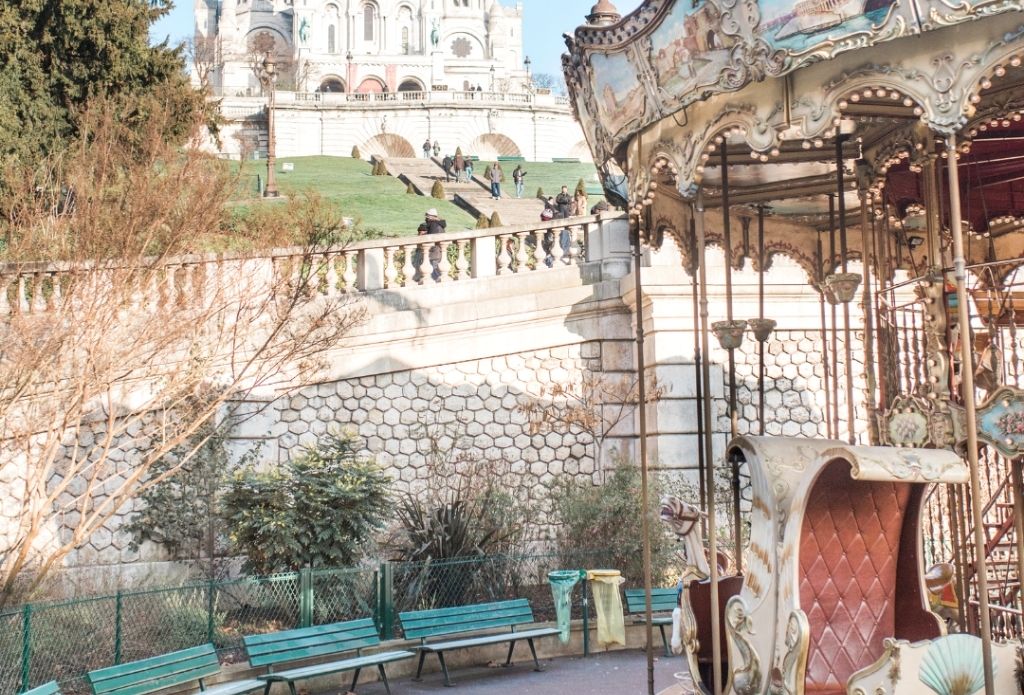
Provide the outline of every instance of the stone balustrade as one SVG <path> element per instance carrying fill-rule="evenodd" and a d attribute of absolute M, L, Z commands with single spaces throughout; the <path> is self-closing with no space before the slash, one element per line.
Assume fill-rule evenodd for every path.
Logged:
<path fill-rule="evenodd" d="M 370 104 L 425 103 L 449 104 L 454 103 L 475 103 L 521 105 L 531 105 L 568 108 L 568 97 L 547 93 L 444 90 L 435 91 L 408 91 L 372 93 L 322 92 L 305 92 L 275 91 L 275 104 L 280 106 L 292 103 L 304 103 L 338 105 L 352 104 L 360 107 Z M 266 102 L 266 96 L 235 96 L 230 100 L 253 99 L 262 104 Z"/>
<path fill-rule="evenodd" d="M 613 253 L 613 237 L 624 236 L 624 216 L 617 212 L 533 224 L 362 242 L 312 251 L 301 248 L 279 248 L 261 256 L 218 254 L 188 256 L 160 262 L 159 273 L 148 275 L 147 285 L 134 292 L 140 305 L 182 304 L 213 295 L 217 287 L 223 288 L 234 283 L 216 283 L 217 278 L 244 278 L 250 284 L 266 281 L 268 289 L 274 278 L 290 277 L 310 263 L 318 275 L 317 290 L 324 296 L 433 285 L 516 274 L 538 273 L 587 261 L 607 261 L 606 256 L 622 256 L 621 249 Z M 0 267 L 0 315 L 44 313 L 61 304 L 70 282 L 87 278 L 99 292 L 111 267 L 97 268 L 83 274 L 82 269 L 65 264 L 30 263 Z"/>

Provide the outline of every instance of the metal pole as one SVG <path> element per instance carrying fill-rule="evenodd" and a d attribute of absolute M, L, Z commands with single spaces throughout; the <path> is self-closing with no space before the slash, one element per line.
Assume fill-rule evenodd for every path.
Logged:
<path fill-rule="evenodd" d="M 973 374 L 973 354 L 969 318 L 969 309 L 966 291 L 966 265 L 964 250 L 957 157 L 956 136 L 950 133 L 946 138 L 950 215 L 950 225 L 953 237 L 954 257 L 954 274 L 958 304 L 961 351 L 961 377 L 962 395 L 966 416 L 967 442 L 967 453 L 970 472 L 971 501 L 974 521 L 975 566 L 978 580 L 985 691 L 986 695 L 995 695 L 993 678 L 991 632 L 987 572 L 979 471 L 976 403 Z"/>
<path fill-rule="evenodd" d="M 706 358 L 701 365 L 703 382 L 705 386 L 702 402 L 703 414 L 705 427 L 702 432 L 707 484 L 708 543 L 709 547 L 712 657 L 713 695 L 722 695 L 722 689 L 719 596 L 719 579 L 717 549 L 716 509 L 714 490 L 713 439 L 712 426 L 713 420 L 710 387 L 710 363 Z M 704 205 L 702 192 L 698 191 L 695 207 L 697 250 L 699 258 L 700 310 L 700 327 L 702 355 L 709 355 L 709 321 L 705 253 Z"/>
<path fill-rule="evenodd" d="M 641 474 L 642 552 L 645 599 L 645 627 L 648 695 L 654 695 L 654 664 L 653 651 L 651 551 L 649 529 L 650 523 L 649 483 L 647 452 L 647 437 L 645 371 L 642 284 L 641 279 L 641 246 L 638 222 L 633 234 L 634 278 L 636 308 L 635 312 L 638 384 L 639 432 L 639 449 Z"/>
<path fill-rule="evenodd" d="M 868 201 L 866 191 L 860 190 L 862 260 L 863 264 L 862 275 L 863 292 L 862 305 L 864 325 L 864 343 L 865 365 L 869 367 L 865 370 L 866 400 L 866 410 L 868 422 L 868 437 L 870 445 L 878 445 L 880 440 L 876 421 L 874 415 L 877 404 L 876 395 L 876 378 L 872 367 L 875 363 L 874 352 L 874 334 L 873 315 L 874 301 L 872 289 L 871 264 L 876 261 L 874 255 L 870 253 L 870 240 L 873 236 L 873 215 L 869 215 Z M 872 233 L 869 238 L 869 216 Z"/>
<path fill-rule="evenodd" d="M 963 550 L 965 545 L 961 528 L 964 517 L 961 513 L 957 486 L 950 484 L 947 487 L 948 512 L 949 516 L 954 568 L 955 592 L 957 599 L 957 615 L 959 627 L 962 632 L 967 631 L 966 606 L 967 597 L 963 555 Z"/>
<path fill-rule="evenodd" d="M 703 403 L 704 384 L 702 370 L 702 363 L 703 357 L 700 344 L 700 332 L 698 324 L 699 317 L 697 276 L 698 272 L 698 258 L 693 258 L 694 270 L 692 277 L 692 295 L 694 324 L 696 328 L 694 333 L 695 377 L 695 394 L 698 404 Z M 704 450 L 702 446 L 697 446 L 700 503 L 701 511 L 706 512 L 707 481 L 705 475 L 705 467 Z M 703 432 L 703 409 L 697 406 L 697 433 Z M 690 225 L 691 238 L 696 239 L 696 230 L 694 218 L 691 214 Z M 702 518 L 701 525 L 706 527 L 706 521 Z M 706 532 L 706 528 L 702 529 Z"/>
<path fill-rule="evenodd" d="M 825 397 L 825 412 L 826 436 L 830 439 L 834 437 L 832 419 L 830 361 L 828 343 L 829 338 L 827 329 L 825 305 L 826 301 L 823 282 L 824 262 L 822 243 L 820 233 L 817 238 L 817 248 L 818 268 L 817 268 L 820 299 L 820 319 L 821 325 L 823 381 Z"/>
<path fill-rule="evenodd" d="M 836 304 L 830 302 L 831 322 L 831 370 L 832 376 L 833 434 L 836 439 L 840 439 L 838 355 L 839 350 L 838 341 L 838 321 Z M 836 269 L 834 265 L 836 253 L 835 194 L 830 194 L 829 199 L 829 247 L 828 274 L 834 273 Z"/>
<path fill-rule="evenodd" d="M 853 369 L 850 302 L 843 302 L 844 328 L 844 351 L 845 365 L 848 440 L 850 444 L 856 444 L 856 425 L 853 382 Z M 845 274 L 848 270 L 848 252 L 843 157 L 843 142 L 846 138 L 839 133 L 836 138 L 836 164 L 838 211 L 842 270 Z M 862 251 L 862 261 L 864 255 Z"/>
<path fill-rule="evenodd" d="M 276 73 L 272 71 L 268 78 L 269 89 L 268 110 L 268 145 L 267 168 L 267 182 L 263 193 L 263 197 L 278 197 L 279 193 L 276 184 L 275 174 L 276 160 L 275 115 L 275 101 Z"/>
<path fill-rule="evenodd" d="M 732 282 L 732 256 L 728 166 L 727 143 L 723 142 L 721 153 L 721 174 L 723 225 L 726 296 L 726 311 L 727 319 L 730 323 L 734 320 Z M 742 574 L 742 542 L 740 496 L 739 465 L 738 461 L 731 461 L 731 481 L 733 508 L 734 550 L 734 562 L 738 574 Z M 735 349 L 729 348 L 728 353 L 729 383 L 729 393 L 730 439 L 738 437 L 738 418 L 736 384 Z"/>
<path fill-rule="evenodd" d="M 765 266 L 765 251 L 764 218 L 765 209 L 763 205 L 758 205 L 758 244 L 759 278 L 758 297 L 759 307 L 758 318 L 764 320 L 765 294 L 764 275 L 766 271 Z M 767 341 L 758 341 L 759 362 L 758 385 L 758 399 L 759 434 L 763 437 L 765 433 L 764 392 L 765 364 L 765 345 Z"/>
<path fill-rule="evenodd" d="M 1024 472 L 1022 468 L 1024 460 L 1017 458 L 1011 462 L 1013 492 L 1015 541 L 1017 553 L 1018 588 L 1018 607 L 1024 608 L 1024 557 L 1024 496 Z"/>

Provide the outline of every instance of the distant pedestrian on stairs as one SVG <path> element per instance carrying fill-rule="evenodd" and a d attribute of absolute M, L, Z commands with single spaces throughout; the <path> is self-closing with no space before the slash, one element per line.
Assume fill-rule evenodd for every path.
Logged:
<path fill-rule="evenodd" d="M 453 163 L 456 182 L 461 184 L 462 180 L 462 177 L 466 167 L 466 161 L 461 152 L 457 150 Z"/>
<path fill-rule="evenodd" d="M 438 157 L 440 154 L 441 148 L 437 140 L 436 139 L 433 143 L 433 153 L 434 157 Z"/>
<path fill-rule="evenodd" d="M 522 198 L 525 183 L 524 179 L 527 172 L 523 169 L 521 165 L 517 165 L 512 174 L 515 186 L 517 198 Z"/>
<path fill-rule="evenodd" d="M 446 155 L 442 161 L 442 166 L 445 172 L 445 177 L 446 183 L 450 183 L 454 161 L 450 155 Z"/>
<path fill-rule="evenodd" d="M 500 185 L 503 179 L 503 172 L 499 163 L 495 161 L 490 168 L 490 176 L 491 194 L 492 198 L 496 200 L 500 199 L 501 195 Z"/>
<path fill-rule="evenodd" d="M 422 148 L 424 158 L 429 158 L 430 156 L 432 146 L 429 138 L 424 141 Z"/>
<path fill-rule="evenodd" d="M 570 218 L 573 202 L 573 198 L 568 191 L 567 186 L 562 186 L 560 193 L 556 196 L 555 201 L 557 208 L 559 218 Z"/>

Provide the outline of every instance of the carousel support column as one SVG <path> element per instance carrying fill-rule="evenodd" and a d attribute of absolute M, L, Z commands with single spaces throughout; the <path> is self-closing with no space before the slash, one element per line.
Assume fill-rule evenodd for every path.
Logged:
<path fill-rule="evenodd" d="M 1024 459 L 1018 457 L 1011 462 L 1012 483 L 1013 487 L 1014 521 L 1015 542 L 1017 553 L 1018 589 L 1018 605 L 1024 609 L 1024 584 L 1019 583 L 1024 581 Z"/>
<path fill-rule="evenodd" d="M 701 350 L 701 338 L 699 325 L 693 334 L 694 342 L 695 368 L 695 393 L 697 405 L 697 430 L 699 434 L 704 432 L 703 410 L 701 406 L 703 402 L 705 385 L 702 366 L 703 356 Z M 698 456 L 698 472 L 700 503 L 701 510 L 706 513 L 706 500 L 707 480 L 705 474 L 705 467 L 704 448 L 698 444 L 697 448 Z M 696 249 L 692 255 L 693 261 L 692 286 L 693 317 L 695 326 L 698 321 L 699 312 L 698 299 L 699 295 L 698 280 L 698 261 Z M 696 239 L 696 225 L 695 216 L 691 215 L 690 224 L 690 239 Z M 706 521 L 702 520 L 703 531 L 707 537 Z"/>
<path fill-rule="evenodd" d="M 961 512 L 957 485 L 947 485 L 948 515 L 950 526 L 951 540 L 953 544 L 953 557 L 955 588 L 955 594 L 957 598 L 957 621 L 961 632 L 967 632 L 967 617 L 965 601 L 967 597 L 965 579 L 963 550 L 966 545 L 963 536 L 961 527 L 964 517 Z"/>
<path fill-rule="evenodd" d="M 758 315 L 759 320 L 764 321 L 765 297 L 765 288 L 764 275 L 766 271 L 765 266 L 765 250 L 764 219 L 765 209 L 763 205 L 758 205 L 758 254 L 759 270 L 758 303 L 759 308 Z M 758 376 L 758 403 L 759 435 L 764 436 L 765 432 L 764 393 L 765 365 L 765 347 L 767 340 L 758 340 L 758 347 L 759 369 Z"/>
<path fill-rule="evenodd" d="M 951 134 L 946 137 L 946 150 L 948 154 L 949 207 L 954 249 L 954 274 L 958 304 L 959 323 L 962 333 L 960 341 L 962 356 L 961 380 L 963 404 L 965 409 L 967 436 L 967 453 L 970 472 L 971 501 L 974 520 L 974 534 L 975 564 L 979 595 L 981 632 L 986 695 L 995 695 L 993 678 L 991 632 L 987 574 L 986 541 L 982 524 L 981 489 L 979 470 L 977 421 L 972 348 L 970 335 L 969 310 L 966 288 L 966 264 L 964 249 L 956 140 L 955 135 Z"/>
<path fill-rule="evenodd" d="M 712 397 L 708 386 L 710 382 L 710 367 L 708 359 L 703 359 L 701 366 L 704 388 L 702 404 L 704 427 L 702 431 L 707 492 L 706 502 L 708 531 L 708 542 L 710 573 L 711 633 L 713 695 L 722 695 L 721 650 L 721 630 L 719 610 L 719 582 L 715 496 L 714 491 L 714 470 Z M 709 355 L 709 319 L 707 290 L 703 193 L 698 191 L 694 214 L 696 221 L 696 242 L 699 266 L 701 351 L 704 356 Z"/>
<path fill-rule="evenodd" d="M 839 376 L 838 372 L 839 360 L 837 301 L 833 293 L 829 301 L 831 309 L 831 357 L 833 420 L 833 435 L 838 439 L 840 438 L 839 397 Z M 835 259 L 837 253 L 836 240 L 836 206 L 835 195 L 831 194 L 829 198 L 829 243 L 828 274 L 834 274 L 836 270 Z"/>
<path fill-rule="evenodd" d="M 851 445 L 856 443 L 856 425 L 853 380 L 853 361 L 850 301 L 843 301 L 844 329 L 844 352 L 845 366 L 848 440 Z M 836 162 L 838 211 L 842 273 L 848 273 L 848 245 L 846 219 L 846 202 L 845 198 L 843 144 L 845 137 L 837 133 L 836 140 Z M 866 250 L 862 250 L 862 260 L 863 262 Z"/>
<path fill-rule="evenodd" d="M 926 224 L 928 239 L 928 247 L 929 266 L 932 270 L 942 268 L 940 233 L 940 209 L 936 160 L 934 153 L 930 151 L 922 166 L 922 174 L 924 185 L 924 201 L 926 213 Z"/>
<path fill-rule="evenodd" d="M 874 301 L 871 282 L 871 265 L 875 259 L 869 252 L 871 236 L 869 230 L 873 228 L 873 221 L 869 221 L 869 205 L 867 192 L 862 188 L 859 192 L 861 211 L 861 235 L 863 267 L 862 271 L 863 295 L 862 302 L 864 321 L 865 380 L 866 388 L 866 404 L 869 444 L 874 446 L 879 444 L 880 439 L 876 420 L 874 413 L 877 407 L 875 374 L 872 368 L 874 364 L 874 335 L 873 312 Z"/>
<path fill-rule="evenodd" d="M 654 673 L 651 589 L 652 585 L 651 567 L 649 481 L 647 451 L 647 420 L 646 379 L 644 350 L 643 301 L 641 273 L 641 248 L 639 224 L 644 220 L 646 214 L 640 218 L 632 235 L 634 276 L 636 297 L 636 344 L 638 385 L 639 447 L 641 478 L 642 548 L 643 576 L 645 595 L 645 621 L 648 695 L 654 695 Z"/>
<path fill-rule="evenodd" d="M 727 141 L 722 143 L 721 156 L 721 174 L 725 275 L 727 320 L 731 328 L 734 319 L 732 281 L 731 210 L 729 195 Z M 731 482 L 733 506 L 734 558 L 737 573 L 742 575 L 742 546 L 739 464 L 737 460 L 730 462 L 732 478 Z M 729 386 L 728 402 L 730 421 L 730 440 L 738 436 L 738 418 L 736 382 L 735 348 L 730 346 L 728 352 Z"/>
<path fill-rule="evenodd" d="M 817 256 L 818 264 L 816 281 L 818 282 L 822 344 L 822 356 L 823 378 L 825 397 L 825 413 L 826 435 L 831 440 L 835 435 L 833 431 L 832 418 L 830 363 L 828 344 L 828 335 L 825 304 L 826 304 L 825 288 L 823 275 L 824 259 L 820 233 L 817 240 Z"/>

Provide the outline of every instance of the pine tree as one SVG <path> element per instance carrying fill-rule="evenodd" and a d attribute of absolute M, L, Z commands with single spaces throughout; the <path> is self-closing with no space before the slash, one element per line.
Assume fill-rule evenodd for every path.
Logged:
<path fill-rule="evenodd" d="M 489 226 L 492 228 L 496 228 L 504 226 L 499 215 L 497 211 L 494 211 L 491 216 L 489 222 Z"/>
<path fill-rule="evenodd" d="M 536 197 L 542 199 L 545 197 L 545 194 L 542 187 L 538 187 L 536 194 Z"/>
<path fill-rule="evenodd" d="M 584 197 L 586 194 L 586 186 L 583 178 L 580 178 L 576 186 L 574 194 L 577 196 L 583 195 Z"/>
<path fill-rule="evenodd" d="M 411 182 L 410 181 L 407 185 L 406 192 L 407 194 L 414 195 L 416 194 L 416 190 Z"/>
<path fill-rule="evenodd" d="M 357 145 L 354 145 L 351 152 L 351 158 L 356 159 L 361 159 L 361 153 Z"/>

